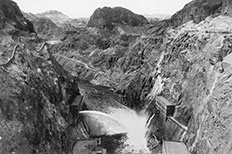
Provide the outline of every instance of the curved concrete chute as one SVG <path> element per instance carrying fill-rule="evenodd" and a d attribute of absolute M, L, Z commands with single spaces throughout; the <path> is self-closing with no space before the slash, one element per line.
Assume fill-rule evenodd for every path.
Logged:
<path fill-rule="evenodd" d="M 97 111 L 79 111 L 80 115 L 82 116 L 85 123 L 86 123 L 89 130 L 90 135 L 93 136 L 111 135 L 120 134 L 126 134 L 127 132 L 126 128 L 118 121 L 113 118 L 107 114 Z"/>

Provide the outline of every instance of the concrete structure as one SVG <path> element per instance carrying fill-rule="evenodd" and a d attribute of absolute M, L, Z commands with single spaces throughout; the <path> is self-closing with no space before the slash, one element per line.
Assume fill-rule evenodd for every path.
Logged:
<path fill-rule="evenodd" d="M 154 134 L 151 134 L 151 135 L 147 137 L 147 146 L 151 151 L 159 146 L 160 143 L 159 142 Z"/>
<path fill-rule="evenodd" d="M 156 96 L 156 102 L 157 108 L 165 114 L 165 117 L 173 116 L 175 112 L 175 105 L 174 105 L 168 101 L 168 100 L 161 96 Z"/>
<path fill-rule="evenodd" d="M 226 63 L 232 65 L 232 53 L 230 53 L 230 54 L 223 58 L 223 63 Z"/>
<path fill-rule="evenodd" d="M 73 149 L 73 154 L 105 154 L 107 153 L 106 149 L 100 147 L 101 145 L 101 138 L 97 138 L 95 139 L 89 139 L 83 140 L 79 140 L 74 144 Z"/>
<path fill-rule="evenodd" d="M 72 104 L 71 103 L 71 107 L 75 107 L 73 108 L 77 107 L 82 106 L 83 100 L 83 96 L 81 95 L 80 95 L 76 96 L 76 97 Z"/>
<path fill-rule="evenodd" d="M 161 96 L 156 96 L 155 99 L 155 105 L 158 110 L 161 111 L 162 114 L 164 118 L 163 124 L 164 128 L 164 133 L 163 131 L 164 136 L 162 138 L 166 140 L 170 140 L 181 141 L 183 140 L 188 130 L 188 127 L 184 125 L 177 120 L 175 119 L 176 105 L 173 104 L 163 97 Z"/>
<path fill-rule="evenodd" d="M 163 141 L 162 148 L 162 154 L 190 154 L 190 153 L 187 149 L 186 145 L 182 142 L 167 141 Z"/>
<path fill-rule="evenodd" d="M 170 140 L 181 141 L 183 140 L 185 136 L 188 131 L 188 128 L 187 127 L 183 125 L 175 119 L 172 117 L 170 117 L 166 120 L 165 125 L 165 137 L 164 135 L 165 140 Z"/>
<path fill-rule="evenodd" d="M 108 135 L 123 134 L 127 133 L 126 130 L 126 128 L 118 121 L 113 118 L 107 114 L 102 112 L 94 111 L 80 111 L 79 114 L 81 117 L 85 125 L 89 131 L 88 131 L 90 136 L 97 136 Z"/>
<path fill-rule="evenodd" d="M 78 95 L 78 97 L 77 95 L 73 102 L 70 106 L 69 108 L 71 115 L 72 113 L 72 117 L 73 121 L 72 119 L 72 124 L 76 125 L 74 124 L 78 123 L 78 119 L 79 117 L 78 112 L 82 109 L 83 105 L 83 97 L 82 95 Z"/>

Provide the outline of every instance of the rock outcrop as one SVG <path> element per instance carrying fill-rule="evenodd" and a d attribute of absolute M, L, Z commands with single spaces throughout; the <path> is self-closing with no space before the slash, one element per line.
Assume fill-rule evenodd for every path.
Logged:
<path fill-rule="evenodd" d="M 0 3 L 0 30 L 1 30 L 5 28 L 10 25 L 11 26 L 15 28 L 17 30 L 21 30 L 30 32 L 34 32 L 33 26 L 30 21 L 25 18 L 24 17 L 17 4 L 14 2 L 10 0 L 1 0 Z"/>
<path fill-rule="evenodd" d="M 98 27 L 96 28 L 105 27 L 111 29 L 117 24 L 122 25 L 137 26 L 141 26 L 148 23 L 147 19 L 144 16 L 136 14 L 132 12 L 131 11 L 121 7 L 116 7 L 112 8 L 108 7 L 102 7 L 104 8 L 100 8 L 96 9 L 90 18 L 88 25 L 90 27 Z"/>
<path fill-rule="evenodd" d="M 11 153 L 11 152 L 28 154 L 33 152 L 41 153 L 45 150 L 50 153 L 63 152 L 67 152 L 71 150 L 70 136 L 69 132 L 74 119 L 71 119 L 74 117 L 70 111 L 70 106 L 73 102 L 76 96 L 80 95 L 76 79 L 67 73 L 46 50 L 41 50 L 39 54 L 32 50 L 28 49 L 28 44 L 26 43 L 24 47 L 22 44 L 16 49 L 15 58 L 6 66 L 1 66 L 0 73 L 1 86 L 0 91 L 1 98 L 0 99 L 0 113 L 1 111 L 0 134 L 1 138 L 0 143 L 0 153 Z M 30 42 L 30 46 L 37 43 L 33 42 Z"/>

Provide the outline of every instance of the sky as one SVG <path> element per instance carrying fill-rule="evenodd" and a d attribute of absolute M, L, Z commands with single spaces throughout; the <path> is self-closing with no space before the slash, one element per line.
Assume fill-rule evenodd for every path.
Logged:
<path fill-rule="evenodd" d="M 25 12 L 37 13 L 41 13 L 50 10 L 57 10 L 62 12 L 70 17 L 74 18 L 85 17 L 90 17 L 93 12 L 96 8 L 101 7 L 107 6 L 112 7 L 119 6 L 124 7 L 138 14 L 167 14 L 171 15 L 173 14 L 184 7 L 184 5 L 191 1 L 192 0 L 12 0 L 14 1 L 18 4 L 21 10 Z"/>

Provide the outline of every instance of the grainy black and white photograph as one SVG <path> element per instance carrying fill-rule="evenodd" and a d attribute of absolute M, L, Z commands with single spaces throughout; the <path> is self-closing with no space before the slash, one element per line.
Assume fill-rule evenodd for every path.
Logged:
<path fill-rule="evenodd" d="M 232 154 L 232 0 L 67 0 L 0 0 L 0 154 Z"/>

